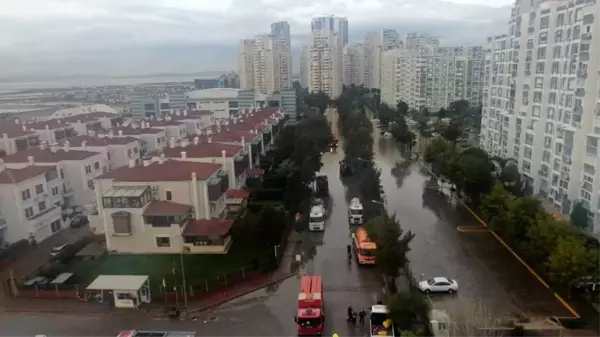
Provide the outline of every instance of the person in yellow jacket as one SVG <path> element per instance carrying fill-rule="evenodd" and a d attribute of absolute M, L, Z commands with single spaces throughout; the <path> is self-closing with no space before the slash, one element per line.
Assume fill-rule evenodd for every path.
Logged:
<path fill-rule="evenodd" d="M 334 332 L 333 337 L 339 337 L 339 336 L 336 332 L 335 334 Z"/>

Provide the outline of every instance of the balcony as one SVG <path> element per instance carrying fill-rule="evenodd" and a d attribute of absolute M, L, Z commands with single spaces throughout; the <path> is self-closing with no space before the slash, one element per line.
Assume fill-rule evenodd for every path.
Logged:
<path fill-rule="evenodd" d="M 183 253 L 202 254 L 226 254 L 231 246 L 232 242 L 230 231 L 233 224 L 232 220 L 203 219 L 188 222 L 185 227 L 182 234 L 183 238 Z"/>
<path fill-rule="evenodd" d="M 58 208 L 58 207 L 54 205 L 52 206 L 47 208 L 31 216 L 27 217 L 28 220 L 34 220 L 38 219 L 47 214 Z"/>
<path fill-rule="evenodd" d="M 586 154 L 589 156 L 596 157 L 598 154 L 598 147 L 596 146 L 592 146 L 588 145 L 586 148 Z"/>

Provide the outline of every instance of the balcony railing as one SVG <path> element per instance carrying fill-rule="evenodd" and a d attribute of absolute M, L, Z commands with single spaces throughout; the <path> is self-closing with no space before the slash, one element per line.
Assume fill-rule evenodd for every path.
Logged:
<path fill-rule="evenodd" d="M 49 207 L 42 211 L 38 212 L 38 213 L 31 216 L 27 217 L 28 220 L 34 220 L 46 214 L 51 212 L 52 211 L 58 207 L 56 206 L 51 206 L 53 207 Z"/>

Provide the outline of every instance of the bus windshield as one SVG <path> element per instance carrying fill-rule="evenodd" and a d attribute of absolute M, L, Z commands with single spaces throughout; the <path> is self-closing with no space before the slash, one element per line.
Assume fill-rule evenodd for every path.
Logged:
<path fill-rule="evenodd" d="M 309 221 L 314 223 L 319 222 L 323 222 L 324 220 L 323 216 L 311 216 Z"/>
<path fill-rule="evenodd" d="M 303 327 L 315 327 L 319 326 L 322 322 L 321 318 L 299 318 L 298 320 L 298 324 Z"/>
<path fill-rule="evenodd" d="M 358 209 L 351 209 L 350 212 L 350 214 L 355 215 L 362 215 L 362 210 Z"/>
<path fill-rule="evenodd" d="M 365 256 L 375 256 L 375 251 L 371 249 L 360 249 L 359 252 L 360 255 Z"/>

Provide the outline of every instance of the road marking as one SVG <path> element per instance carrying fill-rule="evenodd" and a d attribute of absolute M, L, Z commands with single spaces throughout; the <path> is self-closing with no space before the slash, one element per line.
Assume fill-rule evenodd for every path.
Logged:
<path fill-rule="evenodd" d="M 468 233 L 486 232 L 490 232 L 490 230 L 486 228 L 482 228 L 481 226 L 459 226 L 455 229 L 459 232 Z"/>
<path fill-rule="evenodd" d="M 509 245 L 492 230 L 490 228 L 489 232 L 532 274 L 542 285 L 552 292 L 555 297 L 574 317 L 555 317 L 561 319 L 579 319 L 580 315 L 558 294 L 552 290 L 548 284 L 520 257 Z M 489 228 L 488 224 L 479 217 L 471 208 L 466 205 L 462 199 L 457 198 L 461 205 L 485 227 Z M 417 161 L 431 174 L 438 179 L 440 178 L 432 172 L 422 160 Z M 453 191 L 450 193 L 454 195 Z M 457 229 L 460 233 L 459 227 Z"/>

